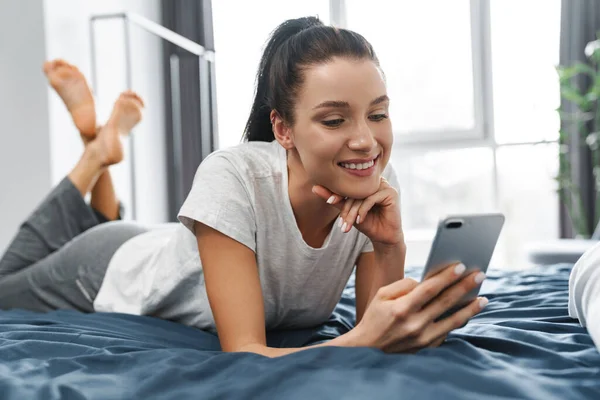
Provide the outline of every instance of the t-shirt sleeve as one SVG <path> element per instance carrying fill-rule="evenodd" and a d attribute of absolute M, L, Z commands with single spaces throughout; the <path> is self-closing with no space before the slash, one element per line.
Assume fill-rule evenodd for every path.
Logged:
<path fill-rule="evenodd" d="M 400 190 L 400 186 L 394 169 L 391 163 L 388 163 L 384 171 L 383 175 L 390 185 L 399 191 L 399 195 L 401 194 Z M 370 239 L 365 236 L 365 242 L 362 248 L 361 253 L 366 253 L 374 251 L 373 245 Z"/>
<path fill-rule="evenodd" d="M 195 220 L 202 223 L 241 243 L 256 252 L 256 219 L 252 200 L 252 195 L 249 190 L 250 182 L 243 172 L 240 167 L 236 167 L 229 158 L 232 155 L 224 155 L 216 153 L 209 156 L 202 162 L 197 171 L 191 189 L 178 214 L 178 220 L 193 233 Z"/>

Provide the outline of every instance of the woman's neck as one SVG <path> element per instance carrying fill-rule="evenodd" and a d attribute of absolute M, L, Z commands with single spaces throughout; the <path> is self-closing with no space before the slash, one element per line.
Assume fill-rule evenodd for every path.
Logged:
<path fill-rule="evenodd" d="M 322 199 L 312 192 L 313 184 L 308 177 L 300 161 L 296 152 L 292 150 L 288 152 L 287 162 L 288 182 L 288 193 L 297 225 L 306 243 L 313 247 L 318 248 L 322 246 L 334 223 L 339 211 L 333 207 L 329 205 Z"/>

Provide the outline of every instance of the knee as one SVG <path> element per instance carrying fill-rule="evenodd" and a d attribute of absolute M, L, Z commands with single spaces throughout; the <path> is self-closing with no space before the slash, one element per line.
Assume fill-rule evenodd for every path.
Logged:
<path fill-rule="evenodd" d="M 120 221 L 111 221 L 101 225 L 104 229 L 105 233 L 109 233 L 118 241 L 125 241 L 136 236 L 148 231 L 148 229 L 142 225 L 138 223 L 134 222 Z"/>

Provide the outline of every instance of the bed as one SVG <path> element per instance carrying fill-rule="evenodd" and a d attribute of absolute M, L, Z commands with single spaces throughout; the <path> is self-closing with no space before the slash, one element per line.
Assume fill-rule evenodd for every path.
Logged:
<path fill-rule="evenodd" d="M 2 399 L 244 399 L 248 398 L 305 399 L 507 399 L 600 399 L 600 355 L 586 331 L 567 314 L 568 278 L 571 264 L 535 268 L 520 273 L 491 271 L 482 289 L 491 301 L 485 311 L 462 328 L 452 333 L 440 348 L 423 350 L 415 354 L 386 354 L 373 349 L 326 348 L 312 349 L 276 359 L 270 359 L 252 354 L 229 354 L 220 352 L 218 340 L 214 335 L 171 322 L 153 318 L 118 314 L 85 314 L 69 311 L 59 311 L 42 314 L 16 310 L 0 312 L 0 391 Z M 330 339 L 346 331 L 353 325 L 353 283 L 351 279 L 337 308 L 327 323 L 314 329 L 269 333 L 268 344 L 282 346 L 301 346 Z M 409 269 L 407 275 L 418 276 L 419 269 Z"/>

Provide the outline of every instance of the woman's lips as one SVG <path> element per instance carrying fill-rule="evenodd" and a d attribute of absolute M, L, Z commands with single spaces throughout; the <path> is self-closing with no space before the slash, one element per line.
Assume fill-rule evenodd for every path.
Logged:
<path fill-rule="evenodd" d="M 372 175 L 378 162 L 379 156 L 377 156 L 373 161 L 373 163 L 369 168 L 358 169 L 354 168 L 354 169 L 348 167 L 347 163 L 345 167 L 341 163 L 337 165 L 349 174 L 353 175 L 354 176 L 364 177 L 368 177 Z"/>

